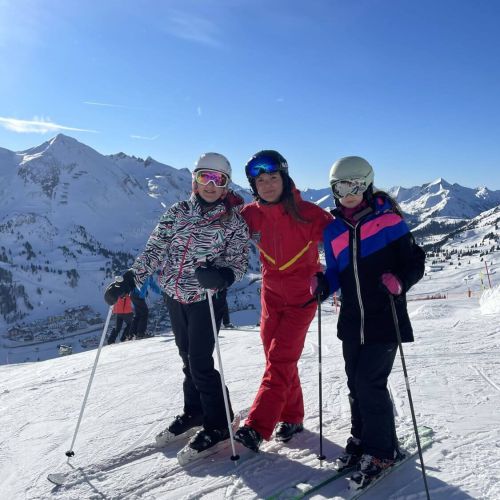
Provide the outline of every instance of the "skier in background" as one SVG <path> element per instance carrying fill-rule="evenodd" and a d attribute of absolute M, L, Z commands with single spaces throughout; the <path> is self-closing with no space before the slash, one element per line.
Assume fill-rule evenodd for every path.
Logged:
<path fill-rule="evenodd" d="M 134 316 L 131 328 L 130 335 L 134 336 L 138 339 L 145 338 L 148 324 L 149 310 L 146 300 L 150 289 L 159 295 L 163 294 L 153 275 L 149 275 L 146 279 L 140 289 L 134 289 L 130 295 L 134 308 Z"/>
<path fill-rule="evenodd" d="M 230 318 L 229 308 L 227 300 L 227 289 L 225 289 L 220 292 L 221 298 L 223 300 L 222 317 L 222 323 L 225 329 L 234 329 L 235 327 L 231 321 Z"/>
<path fill-rule="evenodd" d="M 304 405 L 297 365 L 302 352 L 307 332 L 316 311 L 316 306 L 310 292 L 310 277 L 320 269 L 318 250 L 318 243 L 322 238 L 324 228 L 332 219 L 331 215 L 316 205 L 302 200 L 300 195 L 288 173 L 288 165 L 284 157 L 276 151 L 267 150 L 256 153 L 246 164 L 245 171 L 256 201 L 244 207 L 242 213 L 249 226 L 251 236 L 259 250 L 262 267 L 261 312 L 260 330 L 266 361 L 264 375 L 245 424 L 235 433 L 235 439 L 256 452 L 264 439 L 269 440 L 275 430 L 275 439 L 286 443 L 294 434 L 303 431 Z"/>
<path fill-rule="evenodd" d="M 177 347 L 183 362 L 184 381 L 183 385 L 184 409 L 157 438 L 158 445 L 164 444 L 193 429 L 203 426 L 190 440 L 188 444 L 194 452 L 201 452 L 228 438 L 229 434 L 220 375 L 214 366 L 213 354 L 215 343 L 206 289 L 217 291 L 226 289 L 236 280 L 240 280 L 246 272 L 248 261 L 248 228 L 239 211 L 244 201 L 228 188 L 231 177 L 231 168 L 227 159 L 219 153 L 206 153 L 200 157 L 193 172 L 192 193 L 190 199 L 173 204 L 163 215 L 150 237 L 143 252 L 136 260 L 132 268 L 117 280 L 109 285 L 105 293 L 106 303 L 112 304 L 121 296 L 141 287 L 148 276 L 161 267 L 160 286 L 164 291 Z M 212 297 L 216 322 L 219 330 L 222 317 L 223 301 L 217 293 Z M 230 419 L 234 417 L 228 396 Z"/>
<path fill-rule="evenodd" d="M 131 300 L 130 296 L 127 295 L 123 297 L 120 297 L 114 305 L 112 311 L 116 316 L 116 323 L 109 336 L 107 344 L 114 344 L 118 335 L 119 335 L 123 325 L 125 322 L 125 327 L 120 340 L 123 342 L 132 338 L 130 331 L 132 326 L 133 316 Z"/>
<path fill-rule="evenodd" d="M 327 268 L 325 274 L 319 273 L 313 279 L 312 288 L 314 294 L 328 295 L 342 288 L 342 302 L 337 325 L 338 336 L 342 343 L 351 412 L 351 436 L 348 440 L 344 455 L 338 458 L 338 468 L 357 466 L 362 475 L 374 477 L 393 464 L 397 454 L 397 441 L 392 403 L 387 387 L 387 381 L 392 369 L 398 346 L 389 293 L 394 297 L 402 342 L 413 342 L 413 333 L 406 306 L 405 293 L 424 275 L 425 253 L 416 244 L 396 202 L 387 193 L 373 190 L 374 173 L 370 164 L 361 157 L 351 156 L 337 160 L 330 170 L 330 181 L 337 209 L 331 211 L 335 218 L 324 230 L 324 245 Z"/>

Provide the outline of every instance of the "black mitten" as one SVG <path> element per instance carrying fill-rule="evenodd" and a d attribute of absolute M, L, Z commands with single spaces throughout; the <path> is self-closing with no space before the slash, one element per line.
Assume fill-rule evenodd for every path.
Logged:
<path fill-rule="evenodd" d="M 195 275 L 201 287 L 207 289 L 214 289 L 221 290 L 228 287 L 233 283 L 235 278 L 232 269 L 225 267 L 217 267 L 210 265 L 206 267 L 198 267 L 195 271 Z"/>
<path fill-rule="evenodd" d="M 114 281 L 107 286 L 104 296 L 104 298 L 107 304 L 111 306 L 115 304 L 118 298 L 128 294 L 135 289 L 135 276 L 134 271 L 130 269 L 121 276 L 116 277 Z"/>
<path fill-rule="evenodd" d="M 330 290 L 328 281 L 325 275 L 321 272 L 317 272 L 311 279 L 311 285 L 310 290 L 312 295 L 317 297 L 319 294 L 321 302 L 326 300 L 330 294 Z"/>

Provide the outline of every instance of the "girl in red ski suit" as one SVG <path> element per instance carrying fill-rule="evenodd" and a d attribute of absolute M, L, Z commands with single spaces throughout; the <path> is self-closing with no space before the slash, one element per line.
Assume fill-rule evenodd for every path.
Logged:
<path fill-rule="evenodd" d="M 265 372 L 245 425 L 236 432 L 235 439 L 257 452 L 263 438 L 269 441 L 277 423 L 276 439 L 287 442 L 295 432 L 301 432 L 304 415 L 303 399 L 297 365 L 302 352 L 308 328 L 315 315 L 316 305 L 314 301 L 303 307 L 311 298 L 310 277 L 320 270 L 318 247 L 324 229 L 332 219 L 331 215 L 316 205 L 302 200 L 299 192 L 288 175 L 287 161 L 276 151 L 262 151 L 253 156 L 246 166 L 246 173 L 257 201 L 245 206 L 241 213 L 249 226 L 250 236 L 259 250 L 262 267 L 261 316 L 261 335 L 266 361 Z"/>

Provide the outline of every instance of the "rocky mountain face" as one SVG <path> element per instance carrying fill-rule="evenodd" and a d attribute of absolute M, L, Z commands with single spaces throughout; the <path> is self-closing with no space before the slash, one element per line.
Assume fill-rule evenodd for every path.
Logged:
<path fill-rule="evenodd" d="M 69 307 L 89 304 L 97 310 L 103 309 L 102 290 L 114 275 L 127 269 L 143 246 L 162 213 L 174 202 L 189 197 L 192 183 L 190 170 L 177 169 L 148 158 L 144 160 L 121 153 L 105 156 L 70 137 L 61 134 L 38 146 L 19 153 L 0 148 L 0 331 L 8 324 L 58 313 Z M 250 195 L 237 186 L 231 186 L 249 201 Z"/>

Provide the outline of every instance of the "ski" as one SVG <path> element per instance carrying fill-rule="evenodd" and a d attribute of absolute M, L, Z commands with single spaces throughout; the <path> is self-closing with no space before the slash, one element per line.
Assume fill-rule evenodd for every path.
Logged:
<path fill-rule="evenodd" d="M 155 443 L 158 448 L 162 448 L 178 441 L 188 439 L 198 431 L 202 426 L 196 426 L 183 433 L 176 435 L 169 431 L 168 428 L 162 431 L 155 436 Z"/>
<path fill-rule="evenodd" d="M 177 435 L 170 433 L 167 429 L 156 435 L 154 444 L 147 445 L 133 450 L 119 458 L 120 464 L 127 456 L 129 460 L 132 459 L 139 454 L 150 453 L 154 453 L 161 448 L 167 448 L 182 441 L 188 440 L 201 426 L 197 426 L 181 434 Z M 74 471 L 67 473 L 54 473 L 48 474 L 47 479 L 57 486 L 62 486 L 68 483 L 74 475 Z"/>
<path fill-rule="evenodd" d="M 402 457 L 395 462 L 393 466 L 385 470 L 380 474 L 368 482 L 364 482 L 362 475 L 358 472 L 354 473 L 349 479 L 349 492 L 345 498 L 352 500 L 358 499 L 374 486 L 378 484 L 383 479 L 418 455 L 418 450 L 415 442 L 411 443 L 406 443 L 401 450 Z M 422 450 L 429 448 L 433 442 L 433 431 L 430 427 L 419 428 L 420 443 Z"/>
<path fill-rule="evenodd" d="M 315 470 L 311 478 L 296 483 L 270 496 L 266 497 L 266 500 L 278 500 L 282 499 L 293 500 L 299 500 L 304 498 L 312 493 L 337 480 L 345 477 L 354 471 L 356 467 L 347 467 L 341 470 L 337 470 L 329 463 L 329 467 Z M 401 445 L 403 449 L 404 458 L 398 462 L 384 473 L 384 477 L 389 473 L 409 460 L 418 453 L 413 434 L 403 439 Z M 419 433 L 422 449 L 428 448 L 432 443 L 433 430 L 428 427 L 419 427 Z M 360 497 L 366 490 L 366 489 L 353 491 L 351 488 L 345 498 L 352 500 Z M 379 478 L 375 481 L 371 481 L 370 487 L 377 483 Z"/>
<path fill-rule="evenodd" d="M 67 480 L 67 475 L 63 473 L 50 473 L 52 474 L 48 474 L 47 479 L 51 482 L 57 486 L 61 486 L 65 484 Z"/>
<path fill-rule="evenodd" d="M 336 480 L 344 477 L 355 469 L 355 467 L 347 467 L 341 470 L 327 467 L 320 470 L 324 473 L 323 478 L 313 478 L 295 484 L 282 490 L 279 492 L 267 497 L 266 500 L 279 500 L 283 499 L 292 500 L 298 500 L 302 499 L 326 485 L 331 483 Z M 320 469 L 316 469 L 319 473 Z"/>

